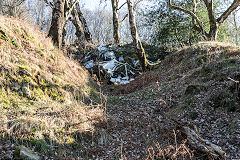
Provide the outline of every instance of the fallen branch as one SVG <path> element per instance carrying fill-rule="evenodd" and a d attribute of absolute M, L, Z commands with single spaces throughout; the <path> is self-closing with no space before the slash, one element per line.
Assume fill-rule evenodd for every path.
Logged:
<path fill-rule="evenodd" d="M 191 148 L 192 148 L 203 153 L 207 153 L 206 154 L 210 160 L 218 159 L 223 160 L 221 159 L 225 159 L 226 154 L 221 148 L 221 147 L 216 145 L 212 143 L 208 140 L 202 138 L 200 134 L 199 135 L 198 130 L 196 126 L 189 123 L 183 123 L 180 121 L 172 118 L 168 118 L 169 120 L 174 122 L 177 126 L 178 130 L 186 136 L 189 144 L 190 144 Z M 192 126 L 191 128 L 188 126 Z M 190 129 L 193 128 L 195 129 Z"/>
<path fill-rule="evenodd" d="M 209 159 L 224 159 L 226 155 L 226 153 L 218 146 L 214 144 L 209 141 L 202 138 L 197 132 L 193 130 L 188 127 L 182 127 L 182 132 L 186 134 L 188 141 L 192 146 L 193 147 L 198 150 L 202 152 L 207 153 Z"/>

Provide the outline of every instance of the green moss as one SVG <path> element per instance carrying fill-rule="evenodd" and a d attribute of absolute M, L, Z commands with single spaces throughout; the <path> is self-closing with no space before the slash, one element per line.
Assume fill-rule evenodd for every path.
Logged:
<path fill-rule="evenodd" d="M 56 76 L 52 78 L 53 82 L 59 86 L 61 86 L 60 79 Z"/>
<path fill-rule="evenodd" d="M 20 149 L 21 148 L 17 147 L 14 152 L 13 155 L 15 160 L 16 159 L 21 159 L 20 154 Z"/>
<path fill-rule="evenodd" d="M 43 49 L 39 49 L 41 50 L 37 50 L 36 53 L 37 53 L 41 56 L 44 56 L 45 54 L 45 50 Z"/>
<path fill-rule="evenodd" d="M 190 119 L 194 120 L 198 117 L 198 113 L 196 111 L 192 111 L 191 113 L 190 111 L 189 118 L 192 118 Z"/>
<path fill-rule="evenodd" d="M 12 45 L 18 48 L 20 47 L 16 40 L 11 40 L 11 45 Z"/>
<path fill-rule="evenodd" d="M 22 65 L 18 65 L 19 69 L 21 70 L 25 70 L 29 72 L 31 71 L 31 68 L 28 66 Z"/>
<path fill-rule="evenodd" d="M 194 95 L 198 94 L 202 91 L 206 91 L 206 87 L 202 85 L 198 84 L 192 84 L 188 86 L 187 87 L 185 91 L 185 95 Z"/>
<path fill-rule="evenodd" d="M 29 34 L 25 29 L 22 29 L 23 34 L 22 32 L 21 37 L 27 40 L 33 40 L 35 38 Z"/>
<path fill-rule="evenodd" d="M 218 108 L 222 108 L 227 110 L 228 111 L 235 111 L 237 106 L 238 106 L 237 98 L 228 90 L 226 89 L 225 89 L 218 91 L 218 92 L 210 97 L 210 105 L 216 109 Z"/>
<path fill-rule="evenodd" d="M 28 64 L 27 60 L 21 57 L 18 57 L 18 62 L 19 64 L 24 66 L 28 65 Z"/>
<path fill-rule="evenodd" d="M 56 57 L 56 56 L 52 54 L 50 57 L 51 59 L 55 61 Z"/>
<path fill-rule="evenodd" d="M 203 64 L 206 63 L 208 58 L 207 59 L 207 55 L 202 55 L 204 56 L 199 56 L 201 57 L 197 58 L 196 63 L 198 66 Z"/>
<path fill-rule="evenodd" d="M 34 88 L 33 91 L 33 97 L 37 98 L 42 99 L 45 97 L 44 94 L 44 93 L 40 87 L 36 87 L 38 88 Z"/>
<path fill-rule="evenodd" d="M 61 101 L 59 102 L 64 102 L 64 98 L 59 94 L 61 93 L 58 93 L 58 91 L 54 89 L 51 90 L 53 91 L 51 91 L 49 96 L 54 100 Z"/>
<path fill-rule="evenodd" d="M 109 91 L 112 92 L 116 91 L 116 88 L 115 87 L 111 87 L 110 86 Z"/>
<path fill-rule="evenodd" d="M 10 45 L 12 45 L 18 48 L 19 48 L 19 45 L 16 40 L 13 39 L 8 36 L 5 30 L 0 27 L 0 39 L 4 39 L 2 40 L 10 42 Z"/>
<path fill-rule="evenodd" d="M 31 143 L 34 147 L 35 145 L 35 151 L 40 152 L 45 152 L 49 150 L 49 148 L 45 141 L 43 140 L 37 140 L 35 139 L 31 141 Z"/>
<path fill-rule="evenodd" d="M 9 41 L 9 37 L 7 35 L 6 31 L 4 31 L 0 26 L 0 39 L 3 39 L 5 41 Z"/>

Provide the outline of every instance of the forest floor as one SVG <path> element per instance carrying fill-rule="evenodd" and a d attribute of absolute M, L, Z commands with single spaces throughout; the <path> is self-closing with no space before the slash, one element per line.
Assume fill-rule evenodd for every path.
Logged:
<path fill-rule="evenodd" d="M 171 55 L 167 56 L 155 70 L 144 73 L 129 84 L 125 85 L 102 85 L 103 95 L 107 101 L 105 108 L 106 114 L 95 114 L 102 112 L 99 110 L 95 111 L 90 109 L 86 115 L 84 121 L 79 123 L 66 124 L 69 128 L 64 127 L 58 135 L 62 137 L 71 136 L 68 141 L 64 140 L 64 144 L 57 143 L 53 146 L 47 139 L 35 144 L 31 141 L 27 143 L 30 148 L 37 149 L 37 154 L 41 154 L 43 159 L 92 159 L 105 160 L 122 159 L 126 160 L 153 159 L 214 159 L 210 153 L 200 147 L 193 146 L 186 135 L 182 130 L 185 125 L 195 130 L 202 138 L 202 145 L 208 145 L 212 143 L 220 147 L 226 153 L 226 157 L 220 159 L 231 159 L 236 160 L 240 159 L 240 129 L 239 86 L 235 83 L 240 80 L 240 74 L 239 67 L 240 61 L 238 56 L 240 55 L 239 48 L 228 44 L 218 43 L 201 43 L 191 47 L 185 48 Z M 11 157 L 16 149 L 15 144 L 6 143 L 0 147 L 0 157 L 4 157 L 8 153 Z M 73 121 L 77 123 L 79 117 L 84 117 L 76 112 L 70 112 L 76 114 Z M 49 118 L 57 116 L 49 112 Z M 68 115 L 57 113 L 64 118 Z M 33 115 L 41 115 L 41 110 Z M 74 132 L 70 131 L 71 127 L 74 127 Z M 50 152 L 48 146 L 53 147 Z M 42 144 L 42 142 L 47 143 L 47 146 Z M 84 130 L 84 126 L 89 126 L 85 129 Z"/>
<path fill-rule="evenodd" d="M 212 143 L 218 145 L 222 150 L 226 152 L 226 159 L 240 159 L 240 128 L 239 97 L 238 87 L 233 80 L 239 80 L 239 53 L 238 48 L 226 44 L 216 43 L 209 44 L 203 43 L 190 48 L 186 48 L 166 58 L 156 71 L 149 72 L 140 76 L 134 81 L 127 85 L 119 86 L 109 86 L 104 90 L 109 94 L 108 103 L 108 124 L 106 130 L 106 136 L 108 140 L 102 151 L 95 155 L 99 159 L 155 159 L 159 158 L 168 159 L 174 159 L 178 158 L 182 159 L 215 159 L 206 152 L 205 153 L 193 147 L 188 143 L 186 135 L 182 134 L 179 129 L 180 126 L 193 126 L 207 143 Z"/>
<path fill-rule="evenodd" d="M 140 159 L 213 159 L 212 155 L 202 147 L 213 143 L 226 152 L 226 159 L 240 159 L 240 89 L 239 85 L 240 77 L 240 48 L 229 44 L 214 42 L 205 42 L 196 44 L 190 47 L 186 47 L 169 55 L 153 70 L 142 74 L 126 85 L 103 85 L 99 93 L 100 84 L 95 82 L 88 72 L 76 61 L 71 60 L 61 51 L 55 48 L 50 39 L 46 39 L 44 34 L 19 20 L 5 17 L 0 17 L 1 22 L 0 27 L 0 139 L 0 159 L 23 159 L 21 153 L 21 146 L 27 147 L 31 153 L 39 155 L 40 159 L 96 159 L 100 160 L 127 159 L 131 160 Z M 202 138 L 200 148 L 190 144 L 189 137 L 181 130 L 186 126 L 196 130 Z"/>

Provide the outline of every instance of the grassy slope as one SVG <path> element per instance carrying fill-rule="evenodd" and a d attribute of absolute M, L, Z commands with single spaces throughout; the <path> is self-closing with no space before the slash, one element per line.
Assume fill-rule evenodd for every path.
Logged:
<path fill-rule="evenodd" d="M 240 48 L 237 47 L 230 44 L 214 42 L 203 42 L 190 47 L 188 47 L 181 49 L 175 53 L 168 56 L 162 62 L 157 70 L 143 74 L 133 81 L 128 85 L 117 87 L 116 92 L 121 93 L 130 93 L 130 94 L 118 97 L 114 96 L 110 98 L 110 101 L 120 104 L 127 104 L 135 106 L 149 106 L 153 109 L 153 113 L 155 112 L 161 115 L 175 118 L 182 122 L 186 122 L 187 121 L 198 126 L 199 130 L 203 137 L 208 139 L 214 143 L 220 145 L 227 153 L 229 157 L 227 158 L 240 158 L 240 155 L 235 154 L 240 152 L 239 143 L 240 132 L 239 95 L 239 89 L 233 80 L 240 81 Z"/>
<path fill-rule="evenodd" d="M 103 121 L 103 113 L 101 107 L 97 102 L 99 102 L 98 94 L 94 88 L 90 78 L 86 70 L 85 70 L 75 62 L 65 57 L 62 52 L 55 48 L 50 40 L 42 32 L 28 24 L 26 24 L 19 20 L 10 18 L 0 17 L 0 110 L 0 142 L 7 143 L 23 144 L 32 148 L 36 151 L 44 153 L 49 156 L 60 156 L 69 155 L 66 148 L 79 150 L 74 155 L 81 155 L 83 152 L 83 146 L 85 142 L 88 144 L 88 138 L 84 141 L 81 137 L 87 133 L 93 134 L 95 129 L 94 126 L 95 124 Z M 60 147 L 65 145 L 66 150 L 63 152 Z"/>

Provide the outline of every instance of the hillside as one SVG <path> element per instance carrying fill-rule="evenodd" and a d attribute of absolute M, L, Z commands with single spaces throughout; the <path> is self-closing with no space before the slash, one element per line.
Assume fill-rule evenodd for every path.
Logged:
<path fill-rule="evenodd" d="M 160 65 L 157 70 L 145 73 L 137 78 L 129 84 L 117 87 L 113 86 L 108 88 L 115 91 L 109 94 L 118 94 L 118 96 L 112 96 L 110 101 L 113 103 L 112 108 L 112 113 L 117 120 L 115 126 L 128 126 L 122 134 L 118 139 L 123 139 L 123 153 L 128 157 L 133 157 L 150 154 L 149 160 L 152 156 L 159 157 L 168 157 L 174 159 L 174 156 L 180 157 L 191 158 L 192 150 L 196 159 L 215 159 L 207 154 L 208 152 L 202 153 L 202 149 L 192 147 L 187 140 L 186 145 L 183 140 L 186 139 L 181 130 L 182 126 L 191 126 L 197 130 L 197 133 L 207 140 L 206 145 L 211 142 L 221 147 L 226 153 L 227 159 L 240 159 L 240 122 L 239 91 L 240 61 L 239 57 L 240 53 L 240 48 L 230 44 L 214 42 L 202 42 L 189 47 L 183 48 L 165 58 Z M 183 144 L 190 147 L 188 151 L 181 148 Z M 114 110 L 120 110 L 121 115 L 118 115 Z M 124 146 L 133 150 L 124 150 Z M 174 137 L 177 136 L 177 145 Z M 178 146 L 179 152 L 174 146 Z"/>
<path fill-rule="evenodd" d="M 62 52 L 54 47 L 50 39 L 36 28 L 19 20 L 11 18 L 0 17 L 0 112 L 0 158 L 7 159 L 13 156 L 13 152 L 18 145 L 23 145 L 45 156 L 52 157 L 59 157 L 72 155 L 68 150 L 70 150 L 83 147 L 84 143 L 90 143 L 81 136 L 94 135 L 96 124 L 104 122 L 104 116 L 101 101 L 99 94 L 95 88 L 97 86 L 89 76 L 88 72 L 76 62 L 67 58 Z M 82 155 L 83 150 L 78 149 L 72 156 L 77 155 Z M 10 148 L 9 153 L 5 152 L 3 148 Z"/>
<path fill-rule="evenodd" d="M 202 42 L 189 47 L 184 47 L 173 53 L 164 55 L 160 64 L 151 71 L 141 74 L 128 84 L 124 85 L 109 85 L 105 84 L 101 87 L 99 82 L 94 82 L 87 71 L 76 61 L 69 59 L 64 52 L 54 47 L 51 40 L 44 34 L 32 26 L 17 19 L 0 17 L 0 155 L 0 159 L 25 159 L 19 154 L 26 149 L 40 159 L 127 159 L 131 160 L 148 159 L 223 159 L 226 152 L 226 159 L 240 159 L 240 113 L 239 102 L 240 94 L 239 90 L 240 72 L 240 48 L 231 44 L 214 42 Z M 99 92 L 103 90 L 105 95 Z"/>

